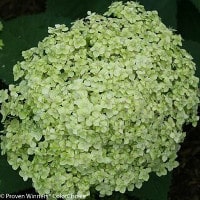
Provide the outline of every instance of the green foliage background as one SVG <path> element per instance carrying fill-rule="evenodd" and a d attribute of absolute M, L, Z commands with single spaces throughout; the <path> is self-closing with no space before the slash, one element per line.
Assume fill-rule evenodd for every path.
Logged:
<path fill-rule="evenodd" d="M 41 41 L 47 34 L 47 28 L 56 24 L 65 24 L 70 27 L 70 23 L 77 19 L 85 17 L 88 10 L 101 14 L 105 12 L 107 8 L 113 1 L 113 0 L 51 0 L 47 0 L 46 9 L 44 13 L 27 16 L 23 16 L 7 21 L 3 21 L 0 19 L 3 23 L 4 29 L 0 34 L 0 38 L 3 39 L 4 46 L 0 53 L 0 78 L 7 84 L 13 83 L 12 67 L 17 61 L 22 60 L 21 51 L 25 50 L 37 45 L 38 41 Z M 183 43 L 184 47 L 190 52 L 193 57 L 197 67 L 196 75 L 200 78 L 200 0 L 137 0 L 145 6 L 146 10 L 157 10 L 162 20 L 167 26 L 177 30 L 177 33 L 181 34 L 184 39 Z M 160 178 L 152 174 L 149 181 L 143 185 L 143 187 L 139 190 L 137 189 L 132 192 L 128 192 L 124 194 L 116 193 L 110 197 L 102 198 L 108 200 L 121 199 L 126 200 L 130 199 L 149 200 L 166 200 L 170 184 L 171 175 L 169 174 L 168 175 Z M 31 188 L 31 181 L 25 182 L 23 180 L 18 174 L 18 172 L 13 170 L 8 164 L 5 156 L 0 156 L 0 193 L 15 193 L 26 189 Z M 98 199 L 94 193 L 90 199 Z M 0 123 L 0 129 L 4 128 Z"/>

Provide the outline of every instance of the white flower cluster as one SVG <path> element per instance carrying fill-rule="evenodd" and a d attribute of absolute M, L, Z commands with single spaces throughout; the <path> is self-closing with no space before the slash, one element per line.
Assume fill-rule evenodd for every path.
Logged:
<path fill-rule="evenodd" d="M 26 180 L 31 177 L 35 189 L 41 194 L 66 194 L 89 195 L 90 187 L 95 187 L 101 196 L 111 195 L 113 191 L 126 192 L 124 191 L 142 187 L 143 182 L 149 180 L 149 173 L 154 172 L 159 176 L 164 175 L 178 165 L 176 159 L 180 144 L 185 136 L 182 127 L 184 123 L 191 123 L 195 126 L 198 120 L 197 109 L 199 101 L 198 86 L 198 78 L 194 76 L 195 66 L 190 55 L 182 48 L 181 37 L 175 34 L 162 23 L 156 11 L 145 11 L 144 7 L 134 2 L 114 2 L 103 16 L 89 12 L 87 18 L 76 21 L 69 31 L 65 25 L 57 25 L 53 28 L 49 28 L 49 35 L 36 47 L 23 52 L 24 61 L 18 62 L 14 67 L 15 85 L 10 85 L 8 90 L 1 91 L 0 103 L 2 101 L 1 112 L 5 129 L 1 138 L 2 153 L 7 155 L 8 161 L 13 168 L 20 170 L 20 175 Z"/>

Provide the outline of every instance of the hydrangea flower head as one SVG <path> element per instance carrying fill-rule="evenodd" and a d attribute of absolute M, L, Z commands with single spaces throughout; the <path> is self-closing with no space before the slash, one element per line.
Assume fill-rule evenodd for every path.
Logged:
<path fill-rule="evenodd" d="M 4 126 L 1 145 L 3 154 L 7 155 L 9 164 L 20 173 L 24 180 L 31 179 L 36 190 L 41 194 L 74 194 L 88 196 L 90 188 L 94 186 L 101 196 L 111 195 L 113 191 L 126 192 L 124 191 L 142 187 L 143 182 L 148 180 L 150 172 L 154 172 L 159 176 L 164 175 L 178 165 L 176 159 L 180 144 L 186 136 L 181 127 L 186 123 L 191 123 L 195 126 L 198 120 L 197 109 L 199 101 L 198 86 L 198 79 L 195 75 L 195 65 L 191 57 L 182 47 L 181 37 L 175 34 L 162 23 L 156 11 L 146 11 L 143 6 L 133 2 L 114 2 L 103 16 L 89 12 L 86 18 L 76 21 L 69 30 L 65 25 L 57 25 L 53 28 L 49 28 L 49 35 L 35 47 L 23 52 L 24 60 L 16 64 L 13 71 L 16 84 L 9 86 L 9 90 L 2 90 L 0 94 L 1 110 Z"/>

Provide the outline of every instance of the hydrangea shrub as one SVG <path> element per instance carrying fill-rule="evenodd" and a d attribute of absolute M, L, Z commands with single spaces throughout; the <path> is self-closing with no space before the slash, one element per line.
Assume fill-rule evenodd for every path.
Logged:
<path fill-rule="evenodd" d="M 65 25 L 57 25 L 53 28 L 48 28 L 49 35 L 35 47 L 23 52 L 24 60 L 16 64 L 13 69 L 15 85 L 9 85 L 9 89 L 0 91 L 1 113 L 3 117 L 4 130 L 1 137 L 2 154 L 6 154 L 9 163 L 14 169 L 18 169 L 24 180 L 31 179 L 36 190 L 41 194 L 73 194 L 89 196 L 91 187 L 99 191 L 101 196 L 111 195 L 114 190 L 123 193 L 127 190 L 131 191 L 142 186 L 143 182 L 149 180 L 149 173 L 154 172 L 159 176 L 164 175 L 179 165 L 176 159 L 180 144 L 184 140 L 185 134 L 182 129 L 183 124 L 192 123 L 194 127 L 198 121 L 197 110 L 199 101 L 198 86 L 198 79 L 195 75 L 195 65 L 191 57 L 182 47 L 181 37 L 175 34 L 162 23 L 156 11 L 146 11 L 143 6 L 133 2 L 114 2 L 103 16 L 89 12 L 86 18 L 75 21 L 69 31 Z"/>

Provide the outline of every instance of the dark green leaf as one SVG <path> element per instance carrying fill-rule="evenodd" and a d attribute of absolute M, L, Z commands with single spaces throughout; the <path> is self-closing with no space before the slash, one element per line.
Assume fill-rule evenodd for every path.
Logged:
<path fill-rule="evenodd" d="M 168 173 L 168 175 L 159 177 L 154 174 L 151 174 L 149 181 L 144 183 L 141 189 L 134 189 L 134 191 L 133 192 L 129 192 L 129 196 L 133 196 L 137 197 L 141 200 L 167 200 L 167 196 L 169 189 L 171 178 L 171 173 Z"/>
<path fill-rule="evenodd" d="M 196 64 L 196 77 L 197 75 L 200 79 L 200 43 L 193 41 L 192 41 L 187 40 L 183 41 L 183 47 L 193 56 L 194 60 L 194 61 Z"/>
<path fill-rule="evenodd" d="M 191 40 L 195 41 L 200 42 L 200 20 L 200 13 L 194 5 L 189 1 L 178 1 L 178 11 L 177 15 L 178 25 L 177 23 L 179 33 L 181 34 L 184 39 Z"/>
<path fill-rule="evenodd" d="M 26 182 L 24 181 L 23 181 L 22 177 L 19 176 L 18 171 L 13 170 L 11 166 L 7 163 L 6 158 L 7 157 L 1 156 L 0 157 L 0 193 L 12 193 L 21 191 L 32 187 L 32 184 L 30 180 Z"/>
<path fill-rule="evenodd" d="M 68 17 L 74 20 L 82 18 L 86 16 L 87 15 L 87 11 L 98 12 L 96 13 L 101 14 L 103 13 L 107 10 L 109 5 L 114 1 L 110 0 L 105 0 L 107 1 L 97 0 L 93 1 L 89 0 L 83 0 L 85 1 L 79 0 L 72 0 L 74 1 L 68 0 L 60 0 L 58 5 L 58 1 L 56 0 L 47 0 L 47 12 L 52 15 L 52 14 L 57 17 L 57 16 Z"/>
<path fill-rule="evenodd" d="M 191 0 L 191 1 L 196 7 L 199 11 L 200 13 L 200 0 Z"/>

